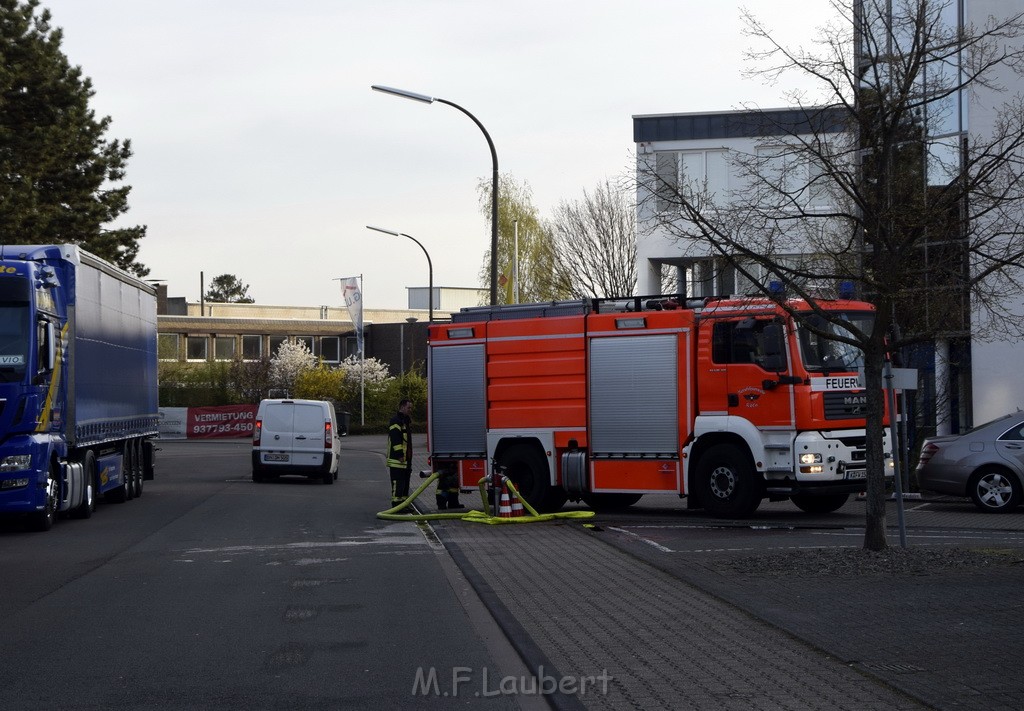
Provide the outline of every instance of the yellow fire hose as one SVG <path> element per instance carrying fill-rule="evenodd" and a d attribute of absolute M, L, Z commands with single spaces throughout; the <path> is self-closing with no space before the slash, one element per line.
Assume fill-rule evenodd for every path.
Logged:
<path fill-rule="evenodd" d="M 571 511 L 540 514 L 523 498 L 510 480 L 505 480 L 510 492 L 519 498 L 529 515 L 506 518 L 491 515 L 485 511 L 471 510 L 455 513 L 432 513 L 422 514 L 412 513 L 404 514 L 400 512 L 411 506 L 412 502 L 432 483 L 439 477 L 439 472 L 434 472 L 413 492 L 402 502 L 387 510 L 377 513 L 376 518 L 395 521 L 421 521 L 453 519 L 489 524 L 526 523 L 559 519 L 585 519 L 594 517 L 594 511 Z M 478 483 L 482 502 L 487 502 L 486 483 L 490 477 L 483 477 Z"/>

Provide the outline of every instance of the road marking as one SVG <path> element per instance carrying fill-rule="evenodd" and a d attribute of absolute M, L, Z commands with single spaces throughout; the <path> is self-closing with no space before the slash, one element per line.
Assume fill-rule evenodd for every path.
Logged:
<path fill-rule="evenodd" d="M 624 529 L 616 527 L 609 527 L 609 530 L 619 532 L 636 539 L 653 547 L 663 552 L 674 552 L 673 550 L 660 544 Z"/>

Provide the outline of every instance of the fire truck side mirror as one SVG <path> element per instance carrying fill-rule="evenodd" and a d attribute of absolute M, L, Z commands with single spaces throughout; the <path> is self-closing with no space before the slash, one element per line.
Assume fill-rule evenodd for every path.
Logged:
<path fill-rule="evenodd" d="M 781 372 L 787 370 L 787 362 L 783 329 L 781 325 L 773 323 L 765 326 L 763 333 L 763 345 L 764 353 L 763 366 L 766 371 Z"/>

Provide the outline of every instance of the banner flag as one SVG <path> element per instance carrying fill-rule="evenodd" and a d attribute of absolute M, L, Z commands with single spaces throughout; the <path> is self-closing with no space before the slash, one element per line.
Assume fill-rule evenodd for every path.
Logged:
<path fill-rule="evenodd" d="M 363 309 L 360 284 L 359 283 L 360 277 L 341 278 L 343 300 L 348 309 L 350 317 L 356 332 L 357 344 L 357 349 L 361 357 L 363 357 Z"/>

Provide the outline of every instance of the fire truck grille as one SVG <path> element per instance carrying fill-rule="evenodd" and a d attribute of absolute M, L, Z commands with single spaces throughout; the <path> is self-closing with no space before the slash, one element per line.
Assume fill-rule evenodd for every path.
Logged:
<path fill-rule="evenodd" d="M 867 411 L 867 396 L 864 392 L 858 393 L 838 391 L 824 393 L 824 419 L 840 419 L 865 418 Z"/>

